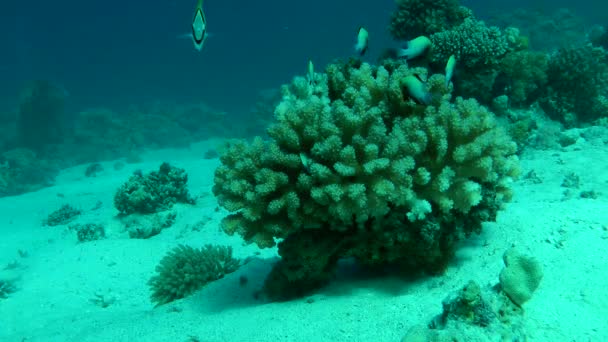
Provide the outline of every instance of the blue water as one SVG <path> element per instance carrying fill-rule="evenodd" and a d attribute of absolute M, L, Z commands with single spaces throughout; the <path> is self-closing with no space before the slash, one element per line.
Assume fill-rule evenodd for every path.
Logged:
<path fill-rule="evenodd" d="M 0 39 L 2 52 L 0 56 L 0 98 L 4 104 L 13 104 L 20 85 L 30 79 L 48 78 L 62 84 L 72 95 L 72 102 L 83 106 L 107 106 L 131 104 L 158 98 L 173 100 L 199 100 L 235 113 L 248 109 L 260 89 L 270 88 L 286 82 L 297 73 L 304 73 L 306 61 L 311 58 L 320 66 L 334 59 L 351 55 L 356 29 L 363 24 L 371 33 L 370 60 L 374 60 L 382 47 L 393 45 L 386 31 L 389 16 L 394 6 L 392 1 L 341 0 L 325 1 L 314 0 L 308 1 L 205 1 L 208 29 L 213 35 L 208 41 L 202 53 L 195 52 L 189 40 L 175 37 L 188 32 L 195 1 L 148 1 L 144 2 L 63 0 L 57 1 L 4 2 L 0 14 Z M 539 8 L 549 11 L 557 7 L 566 6 L 591 22 L 607 21 L 606 11 L 597 10 L 597 1 L 577 2 L 575 9 L 566 1 L 469 1 L 462 2 L 476 11 L 479 16 L 516 7 Z"/>
<path fill-rule="evenodd" d="M 190 40 L 175 38 L 189 31 L 194 5 L 192 1 L 154 1 L 143 4 L 132 2 L 94 2 L 72 1 L 51 2 L 35 1 L 16 5 L 3 15 L 9 14 L 9 20 L 3 20 L 0 28 L 3 50 L 0 66 L 4 67 L 2 87 L 4 95 L 21 82 L 33 78 L 51 78 L 62 83 L 79 102 L 88 105 L 106 105 L 132 103 L 156 98 L 200 100 L 238 112 L 254 100 L 259 89 L 270 88 L 287 81 L 296 73 L 304 73 L 307 59 L 314 58 L 321 65 L 337 57 L 351 54 L 355 33 L 359 25 L 366 25 L 375 32 L 374 46 L 381 46 L 388 41 L 383 29 L 392 4 L 386 2 L 381 9 L 365 0 L 356 4 L 346 1 L 325 2 L 245 1 L 236 2 L 206 1 L 204 6 L 211 36 L 201 54 L 195 51 Z"/>

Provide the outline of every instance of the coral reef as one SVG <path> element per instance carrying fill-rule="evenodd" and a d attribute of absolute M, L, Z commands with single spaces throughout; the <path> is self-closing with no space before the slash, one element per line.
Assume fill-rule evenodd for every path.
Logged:
<path fill-rule="evenodd" d="M 223 219 L 222 227 L 229 234 L 239 233 L 247 241 L 265 247 L 274 245 L 276 237 L 284 240 L 278 245 L 281 259 L 266 280 L 266 291 L 271 298 L 280 299 L 299 294 L 324 282 L 330 275 L 338 259 L 350 256 L 365 264 L 397 263 L 405 267 L 421 268 L 433 272 L 442 270 L 451 255 L 456 239 L 481 229 L 481 222 L 493 220 L 500 205 L 510 198 L 509 184 L 518 173 L 516 146 L 497 125 L 492 114 L 474 100 L 457 99 L 452 103 L 442 75 L 428 76 L 424 68 L 409 68 L 403 63 L 388 60 L 381 67 L 353 61 L 331 64 L 312 86 L 302 77 L 296 77 L 292 84 L 282 87 L 283 98 L 275 111 L 277 122 L 269 128 L 270 141 L 255 140 L 251 144 L 235 143 L 220 157 L 222 164 L 216 169 L 214 191 L 220 205 L 233 213 Z M 413 77 L 427 81 L 421 86 L 429 93 L 430 105 L 421 105 L 412 97 L 408 81 Z"/>
<path fill-rule="evenodd" d="M 60 208 L 54 211 L 50 214 L 48 216 L 43 222 L 44 225 L 51 226 L 65 225 L 76 219 L 82 212 L 78 209 L 68 204 L 65 204 Z"/>
<path fill-rule="evenodd" d="M 491 288 L 481 288 L 475 281 L 470 281 L 466 286 L 445 298 L 442 303 L 443 312 L 437 316 L 427 325 L 415 325 L 411 327 L 401 341 L 404 342 L 435 341 L 527 341 L 527 334 L 522 310 L 511 302 L 503 293 Z"/>
<path fill-rule="evenodd" d="M 547 60 L 545 53 L 534 53 L 528 50 L 529 43 L 527 37 L 521 35 L 519 29 L 512 27 L 502 28 L 487 25 L 473 16 L 472 12 L 467 10 L 464 16 L 455 15 L 460 7 L 456 1 L 442 1 L 429 4 L 425 1 L 408 1 L 399 2 L 399 9 L 394 13 L 391 28 L 394 36 L 401 38 L 398 33 L 409 34 L 408 38 L 413 38 L 410 32 L 429 35 L 432 45 L 431 51 L 427 58 L 420 58 L 409 63 L 419 66 L 428 66 L 432 72 L 443 73 L 447 62 L 452 55 L 457 63 L 452 80 L 454 87 L 454 95 L 469 98 L 474 98 L 483 104 L 488 105 L 498 96 L 507 95 L 511 106 L 520 108 L 531 104 L 543 94 L 547 80 L 546 72 Z M 407 15 L 413 17 L 413 20 L 395 20 Z M 418 25 L 431 28 L 429 30 L 417 29 Z M 442 19 L 448 13 L 453 13 L 448 17 L 455 20 Z M 438 24 L 424 25 L 425 20 Z"/>
<path fill-rule="evenodd" d="M 485 104 L 490 104 L 494 97 L 505 93 L 495 93 L 495 81 L 500 72 L 502 59 L 510 52 L 521 50 L 526 48 L 525 38 L 521 37 L 518 30 L 513 28 L 502 30 L 494 26 L 488 26 L 482 21 L 471 17 L 464 20 L 462 24 L 447 30 L 436 33 L 430 36 L 432 44 L 431 65 L 433 70 L 442 71 L 449 57 L 453 55 L 456 59 L 456 75 L 453 80 L 455 95 L 466 97 L 472 97 Z"/>
<path fill-rule="evenodd" d="M 207 245 L 199 249 L 183 245 L 179 245 L 169 252 L 160 262 L 156 269 L 158 274 L 154 276 L 148 281 L 152 292 L 151 299 L 157 306 L 165 304 L 178 299 L 186 297 L 204 286 L 208 283 L 222 278 L 227 274 L 231 273 L 237 270 L 240 265 L 240 261 L 232 257 L 232 251 L 231 247 Z"/>
<path fill-rule="evenodd" d="M 487 66 L 497 66 L 500 60 L 510 49 L 508 38 L 505 33 L 497 27 L 492 26 L 488 27 L 484 22 L 473 18 L 467 18 L 459 25 L 453 28 L 436 33 L 430 36 L 433 47 L 433 59 L 442 63 L 448 60 L 450 55 L 454 55 L 460 66 L 472 69 Z"/>
<path fill-rule="evenodd" d="M 522 152 L 525 147 L 531 144 L 534 132 L 539 129 L 538 115 L 531 110 L 527 111 L 509 111 L 507 127 L 509 134 L 518 145 L 518 152 Z"/>
<path fill-rule="evenodd" d="M 500 275 L 500 283 L 495 286 L 480 287 L 475 281 L 471 280 L 466 286 L 445 298 L 442 303 L 443 312 L 437 316 L 427 325 L 416 325 L 410 328 L 401 342 L 439 341 L 526 341 L 528 337 L 524 317 L 524 311 L 520 305 L 531 297 L 532 293 L 542 278 L 542 272 L 537 261 L 529 257 L 520 255 L 513 249 L 506 251 L 503 258 L 506 265 Z M 525 293 L 525 298 L 514 299 L 512 290 L 519 294 Z M 503 285 L 508 282 L 508 286 Z"/>
<path fill-rule="evenodd" d="M 467 18 L 472 16 L 471 12 L 468 8 L 459 5 L 459 0 L 396 0 L 397 9 L 392 13 L 389 29 L 392 36 L 397 39 L 404 40 L 409 40 L 421 35 L 428 35 L 449 29 L 462 23 Z"/>
<path fill-rule="evenodd" d="M 587 44 L 580 47 L 563 48 L 552 54 L 549 59 L 547 73 L 548 87 L 547 96 L 540 100 L 541 106 L 550 117 L 560 121 L 568 126 L 573 126 L 591 122 L 607 115 L 608 109 L 608 55 L 603 48 Z"/>
<path fill-rule="evenodd" d="M 494 95 L 499 94 L 508 96 L 510 106 L 521 108 L 528 107 L 539 99 L 545 93 L 548 81 L 547 79 L 548 57 L 545 53 L 526 50 L 521 50 L 509 53 L 501 60 L 498 69 L 499 71 L 494 83 L 492 92 Z"/>
<path fill-rule="evenodd" d="M 71 231 L 75 231 L 79 242 L 86 242 L 98 240 L 105 238 L 105 229 L 102 225 L 94 223 L 87 223 L 85 224 L 78 224 L 70 225 L 69 228 Z"/>
<path fill-rule="evenodd" d="M 171 227 L 174 223 L 177 215 L 173 212 L 167 213 L 158 213 L 150 215 L 146 215 L 132 214 L 123 218 L 121 220 L 125 227 L 130 238 L 141 239 L 147 239 L 160 233 L 164 229 Z"/>
<path fill-rule="evenodd" d="M 38 158 L 36 152 L 25 148 L 18 148 L 3 152 L 0 156 L 0 197 L 15 195 L 38 190 L 44 187 L 52 185 L 58 172 L 57 168 L 52 162 Z"/>
<path fill-rule="evenodd" d="M 443 302 L 443 312 L 438 321 L 443 325 L 446 321 L 451 320 L 460 319 L 466 321 L 467 323 L 484 327 L 490 325 L 491 321 L 497 317 L 493 311 L 489 303 L 483 298 L 480 286 L 472 280 L 456 294 L 447 298 Z"/>
<path fill-rule="evenodd" d="M 515 249 L 509 249 L 503 256 L 505 267 L 500 274 L 500 283 L 502 291 L 509 297 L 514 304 L 521 306 L 532 297 L 533 292 L 537 289 L 543 276 L 542 267 L 538 261 L 531 257 L 519 254 Z"/>
<path fill-rule="evenodd" d="M 114 197 L 114 205 L 119 210 L 120 214 L 125 215 L 136 213 L 145 214 L 149 214 L 169 209 L 176 203 L 184 203 L 193 204 L 194 200 L 189 194 L 187 187 L 188 176 L 184 170 L 173 166 L 166 162 L 161 164 L 158 171 L 151 172 L 145 175 L 139 172 L 130 177 L 129 180 L 118 189 Z"/>

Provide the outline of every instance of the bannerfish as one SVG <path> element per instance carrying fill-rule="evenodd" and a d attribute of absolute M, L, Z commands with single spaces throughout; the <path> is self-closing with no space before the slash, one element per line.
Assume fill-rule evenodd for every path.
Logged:
<path fill-rule="evenodd" d="M 357 41 L 355 46 L 355 50 L 358 52 L 360 56 L 363 56 L 366 52 L 368 48 L 368 44 L 369 36 L 368 32 L 365 28 L 361 26 L 358 31 L 357 37 Z"/>
<path fill-rule="evenodd" d="M 198 0 L 195 10 L 191 26 L 191 35 L 194 46 L 196 50 L 201 51 L 208 36 L 207 28 L 206 19 L 203 9 L 203 0 Z"/>

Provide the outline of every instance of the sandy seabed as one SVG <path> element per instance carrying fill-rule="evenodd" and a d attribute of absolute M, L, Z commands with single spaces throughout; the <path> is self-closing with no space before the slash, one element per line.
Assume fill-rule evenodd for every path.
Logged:
<path fill-rule="evenodd" d="M 276 249 L 261 250 L 251 245 L 244 245 L 240 237 L 226 235 L 218 228 L 223 214 L 211 192 L 217 159 L 203 160 L 202 153 L 219 142 L 196 143 L 190 149 L 153 151 L 144 154 L 141 163 L 126 165 L 122 170 L 114 170 L 112 162 L 103 162 L 104 171 L 94 178 L 84 177 L 84 165 L 62 171 L 54 186 L 32 193 L 0 199 L 0 278 L 16 280 L 17 290 L 0 301 L 0 341 L 379 341 L 399 341 L 411 325 L 426 323 L 442 311 L 441 301 L 449 294 L 461 288 L 471 279 L 484 286 L 496 284 L 503 265 L 502 255 L 511 245 L 541 261 L 545 275 L 533 298 L 524 305 L 529 341 L 608 341 L 608 146 L 605 142 L 580 140 L 567 148 L 543 150 L 526 150 L 521 157 L 523 177 L 514 184 L 515 198 L 498 214 L 497 222 L 485 224 L 482 234 L 463 242 L 445 274 L 432 277 L 372 276 L 342 269 L 331 284 L 304 298 L 281 303 L 267 303 L 254 298 L 277 257 Z M 136 170 L 155 171 L 163 160 L 186 170 L 189 176 L 189 190 L 198 200 L 196 205 L 176 205 L 177 220 L 174 225 L 149 239 L 130 239 L 116 216 L 113 200 L 114 192 Z M 235 257 L 252 260 L 237 271 L 205 287 L 192 296 L 154 308 L 147 283 L 160 259 L 178 243 L 198 247 L 208 243 L 233 246 Z M 41 224 L 48 214 L 67 203 L 84 211 L 75 223 L 98 223 L 105 226 L 107 239 L 79 244 L 74 232 L 64 226 L 47 227 Z M 566 176 L 573 173 L 580 177 L 580 188 L 568 190 L 561 185 Z M 598 198 L 582 198 L 580 191 L 594 191 Z M 197 224 L 203 228 L 197 231 L 191 228 Z M 249 280 L 243 285 L 240 280 L 243 276 Z"/>

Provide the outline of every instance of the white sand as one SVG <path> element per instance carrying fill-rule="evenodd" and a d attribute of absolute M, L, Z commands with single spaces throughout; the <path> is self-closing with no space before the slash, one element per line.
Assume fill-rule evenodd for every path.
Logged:
<path fill-rule="evenodd" d="M 180 243 L 198 246 L 208 243 L 232 245 L 238 258 L 253 257 L 258 250 L 255 246 L 243 246 L 241 238 L 225 236 L 218 228 L 223 212 L 215 212 L 216 203 L 211 191 L 214 170 L 219 160 L 202 160 L 205 143 L 188 150 L 155 152 L 144 155 L 144 162 L 115 171 L 111 162 L 103 163 L 104 171 L 94 179 L 83 176 L 86 165 L 62 171 L 55 186 L 33 193 L 0 199 L 0 274 L 17 278 L 18 290 L 0 302 L 0 341 L 188 341 L 195 337 L 202 341 L 399 341 L 411 325 L 427 322 L 441 311 L 441 302 L 449 293 L 460 288 L 472 279 L 483 285 L 496 284 L 502 265 L 501 255 L 512 245 L 542 261 L 545 276 L 533 299 L 524 305 L 530 341 L 608 341 L 608 149 L 601 139 L 595 141 L 581 141 L 565 149 L 526 152 L 522 158 L 523 173 L 534 170 L 543 183 L 536 184 L 528 179 L 517 180 L 514 200 L 499 214 L 498 223 L 486 223 L 483 234 L 464 242 L 444 276 L 407 279 L 396 277 L 375 277 L 341 271 L 337 279 L 311 296 L 284 303 L 264 303 L 252 298 L 275 260 L 276 250 L 266 250 L 238 271 L 206 287 L 190 297 L 156 308 L 150 302 L 147 281 L 154 273 L 154 268 L 167 251 Z M 187 170 L 191 194 L 203 196 L 195 206 L 177 205 L 178 218 L 174 226 L 147 240 L 129 239 L 117 219 L 112 200 L 116 190 L 135 169 L 155 170 L 163 160 Z M 96 222 L 106 225 L 108 239 L 78 244 L 74 233 L 65 226 L 45 227 L 40 223 L 48 214 L 67 202 L 85 211 L 76 223 Z M 561 182 L 570 171 L 580 176 L 582 190 L 594 190 L 601 195 L 596 199 L 564 198 Z M 211 218 L 201 231 L 193 231 L 187 227 L 205 217 Z M 104 309 L 92 302 L 96 294 L 114 302 Z M 249 280 L 245 286 L 239 286 L 239 277 L 245 275 Z M 1 270 L 11 262 L 18 262 L 15 269 Z M 104 203 L 99 210 L 91 210 L 98 200 Z M 28 252 L 26 257 L 19 256 L 18 250 Z"/>

